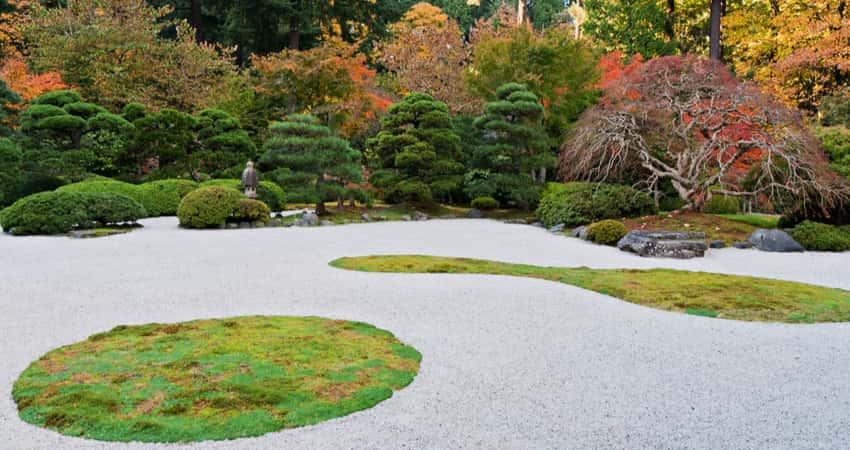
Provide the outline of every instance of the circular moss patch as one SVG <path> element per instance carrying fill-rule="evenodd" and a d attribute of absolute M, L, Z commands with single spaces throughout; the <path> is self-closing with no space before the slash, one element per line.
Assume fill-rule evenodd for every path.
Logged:
<path fill-rule="evenodd" d="M 312 424 L 371 407 L 392 396 L 393 391 L 412 383 L 422 356 L 412 347 L 402 344 L 389 332 L 364 323 L 309 317 L 239 317 L 226 319 L 116 327 L 109 332 L 93 335 L 88 340 L 53 350 L 29 366 L 14 384 L 13 393 L 22 420 L 69 435 L 112 441 L 176 442 L 226 439 L 258 435 L 286 428 Z"/>

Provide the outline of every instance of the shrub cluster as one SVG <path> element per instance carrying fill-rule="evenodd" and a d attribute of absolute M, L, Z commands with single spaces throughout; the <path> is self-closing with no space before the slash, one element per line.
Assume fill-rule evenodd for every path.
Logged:
<path fill-rule="evenodd" d="M 807 250 L 818 251 L 835 251 L 837 252 L 850 250 L 850 230 L 845 228 L 811 221 L 803 221 L 794 227 L 790 232 L 791 236 Z"/>
<path fill-rule="evenodd" d="M 628 233 L 628 229 L 622 222 L 615 220 L 607 219 L 589 225 L 587 229 L 587 238 L 592 242 L 603 245 L 614 245 L 624 237 Z"/>
<path fill-rule="evenodd" d="M 133 222 L 146 216 L 146 212 L 143 206 L 128 196 L 116 193 L 94 192 L 64 192 L 54 191 L 39 193 L 20 199 L 0 213 L 0 225 L 6 231 L 16 235 L 47 234 L 62 234 L 77 228 L 85 228 L 93 226 Z"/>
<path fill-rule="evenodd" d="M 232 188 L 221 186 L 206 186 L 195 190 L 186 195 L 180 202 L 177 212 L 180 225 L 187 228 L 209 228 L 224 225 L 233 213 L 238 203 L 244 198 L 242 193 Z"/>
<path fill-rule="evenodd" d="M 716 195 L 711 197 L 711 199 L 704 204 L 702 208 L 702 212 L 710 214 L 737 214 L 740 210 L 740 205 L 739 201 L 736 197 L 721 195 Z"/>
<path fill-rule="evenodd" d="M 614 219 L 643 216 L 656 213 L 657 209 L 651 197 L 646 193 L 635 189 L 629 186 L 601 183 L 571 182 L 566 184 L 550 183 L 544 192 L 537 210 L 537 216 L 547 228 L 562 223 L 568 226 L 575 226 L 585 224 L 604 219 Z"/>
<path fill-rule="evenodd" d="M 148 217 L 155 217 L 175 214 L 181 198 L 191 191 L 197 188 L 198 184 L 192 181 L 175 179 L 150 182 L 139 185 L 103 178 L 97 178 L 60 187 L 57 191 L 64 192 L 101 193 L 117 193 L 131 198 L 145 207 Z"/>
<path fill-rule="evenodd" d="M 269 208 L 265 203 L 261 201 L 244 198 L 237 202 L 232 213 L 231 218 L 234 221 L 246 221 L 253 222 L 260 221 L 264 223 L 269 222 L 271 212 Z"/>
<path fill-rule="evenodd" d="M 257 200 L 261 201 L 267 205 L 271 209 L 276 211 L 284 209 L 286 199 L 284 191 L 278 184 L 268 181 L 260 181 L 256 190 L 257 196 Z M 202 182 L 200 187 L 213 186 L 217 186 L 226 187 L 240 191 L 242 190 L 242 185 L 240 180 L 236 179 L 217 179 Z"/>
<path fill-rule="evenodd" d="M 471 207 L 481 210 L 491 210 L 499 208 L 500 204 L 497 200 L 492 197 L 486 196 L 477 197 L 471 201 Z"/>

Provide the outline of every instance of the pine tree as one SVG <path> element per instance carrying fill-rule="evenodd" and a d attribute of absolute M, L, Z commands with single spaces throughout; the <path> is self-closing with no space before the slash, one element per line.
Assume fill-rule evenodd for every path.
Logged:
<path fill-rule="evenodd" d="M 352 148 L 347 141 L 333 135 L 330 129 L 319 122 L 315 117 L 308 115 L 290 115 L 284 121 L 271 124 L 269 128 L 270 135 L 263 145 L 263 153 L 258 162 L 260 169 L 266 172 L 266 178 L 274 180 L 284 187 L 289 201 L 315 203 L 317 214 L 325 213 L 324 201 L 334 199 L 340 202 L 345 196 L 355 195 L 358 191 L 346 188 L 347 183 L 361 181 L 360 152 Z"/>
<path fill-rule="evenodd" d="M 406 96 L 403 101 L 390 107 L 387 114 L 382 120 L 382 129 L 375 138 L 366 141 L 370 158 L 376 169 L 370 178 L 372 184 L 383 191 L 385 198 L 389 201 L 428 204 L 434 200 L 451 202 L 460 189 L 464 165 L 462 159 L 460 140 L 453 128 L 452 119 L 445 103 L 437 101 L 428 94 L 413 93 Z"/>
<path fill-rule="evenodd" d="M 496 94 L 497 99 L 486 104 L 484 114 L 475 120 L 474 125 L 483 136 L 484 143 L 474 149 L 470 164 L 473 170 L 467 174 L 466 192 L 470 197 L 491 196 L 505 203 L 513 202 L 518 207 L 526 209 L 539 197 L 540 188 L 546 181 L 547 169 L 555 165 L 556 158 L 549 145 L 543 124 L 544 109 L 536 95 L 529 91 L 525 85 L 509 83 L 498 87 Z"/>
<path fill-rule="evenodd" d="M 9 122 L 14 111 L 9 105 L 20 101 L 20 97 L 8 87 L 4 81 L 0 79 L 0 137 L 12 134 L 12 130 Z"/>

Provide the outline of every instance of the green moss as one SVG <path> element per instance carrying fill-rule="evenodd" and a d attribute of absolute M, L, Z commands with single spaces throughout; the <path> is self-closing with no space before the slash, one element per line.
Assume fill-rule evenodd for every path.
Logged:
<path fill-rule="evenodd" d="M 471 259 L 411 255 L 407 256 L 373 256 L 338 259 L 329 263 L 334 267 L 352 270 L 376 272 L 496 274 L 544 279 L 568 284 L 618 298 L 629 302 L 659 309 L 737 320 L 802 323 L 850 321 L 850 291 L 793 282 L 752 277 L 663 269 L 641 270 L 544 267 Z"/>
<path fill-rule="evenodd" d="M 256 316 L 166 324 L 122 326 L 50 352 L 29 366 L 14 384 L 12 394 L 23 420 L 64 434 L 108 441 L 179 442 L 226 439 L 254 436 L 291 427 L 312 424 L 374 406 L 414 380 L 422 355 L 400 342 L 389 332 L 364 323 L 308 317 L 264 317 Z"/>

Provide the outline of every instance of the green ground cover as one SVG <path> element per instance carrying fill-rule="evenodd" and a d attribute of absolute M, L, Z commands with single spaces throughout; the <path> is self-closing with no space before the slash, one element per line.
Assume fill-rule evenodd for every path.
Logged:
<path fill-rule="evenodd" d="M 260 435 L 281 429 L 313 424 L 374 406 L 413 381 L 422 357 L 416 350 L 398 341 L 391 333 L 364 323 L 309 317 L 265 317 L 258 316 L 120 327 L 50 352 L 30 365 L 14 384 L 12 394 L 23 420 L 64 434 L 109 441 L 178 442 L 226 439 Z"/>
<path fill-rule="evenodd" d="M 529 277 L 559 282 L 594 291 L 633 303 L 655 308 L 704 316 L 738 320 L 799 323 L 828 322 L 842 322 L 850 320 L 850 291 L 793 282 L 752 277 L 663 269 L 640 270 L 545 267 L 473 259 L 409 255 L 340 258 L 330 263 L 333 267 L 370 272 L 489 274 Z"/>

